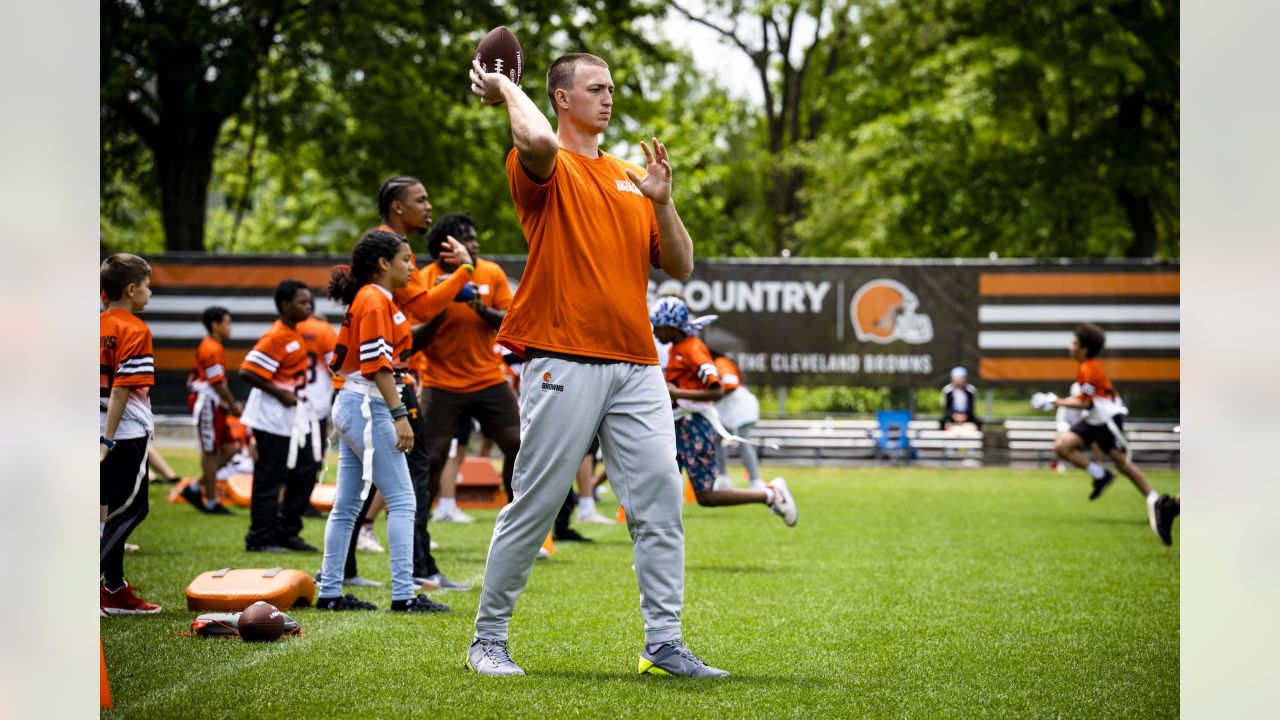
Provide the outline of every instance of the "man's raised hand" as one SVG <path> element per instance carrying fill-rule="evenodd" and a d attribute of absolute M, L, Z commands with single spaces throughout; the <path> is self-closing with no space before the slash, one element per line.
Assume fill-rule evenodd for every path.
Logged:
<path fill-rule="evenodd" d="M 504 102 L 502 91 L 502 82 L 510 82 L 505 75 L 496 72 L 492 73 L 485 73 L 478 61 L 473 59 L 472 67 L 469 73 L 469 77 L 473 94 L 477 95 L 485 105 L 495 105 Z"/>
<path fill-rule="evenodd" d="M 648 197 L 654 204 L 668 204 L 671 199 L 672 171 L 667 151 L 664 145 L 656 138 L 652 138 L 653 150 L 642 140 L 640 144 L 646 159 L 646 174 L 644 178 L 639 177 L 629 168 L 623 170 L 644 196 Z"/>

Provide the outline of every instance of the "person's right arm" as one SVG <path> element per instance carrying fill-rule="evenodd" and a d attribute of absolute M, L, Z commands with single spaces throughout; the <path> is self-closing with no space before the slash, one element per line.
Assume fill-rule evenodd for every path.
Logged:
<path fill-rule="evenodd" d="M 470 76 L 472 90 L 487 106 L 505 102 L 511 127 L 513 142 L 522 165 L 533 180 L 540 183 L 548 179 L 554 172 L 559 145 L 556 134 L 547 118 L 521 88 L 501 73 L 484 73 L 478 62 L 474 60 Z"/>
<path fill-rule="evenodd" d="M 397 390 L 393 374 L 390 369 L 383 368 L 373 374 L 373 380 L 389 409 L 396 408 L 402 404 L 400 394 Z M 413 433 L 407 415 L 394 419 L 394 425 L 396 433 L 396 450 L 406 453 L 411 452 L 414 442 Z"/>
<path fill-rule="evenodd" d="M 282 389 L 260 375 L 242 366 L 239 370 L 239 375 L 242 380 L 251 387 L 256 388 L 274 397 L 287 407 L 291 407 L 297 404 L 297 398 L 292 392 Z"/>

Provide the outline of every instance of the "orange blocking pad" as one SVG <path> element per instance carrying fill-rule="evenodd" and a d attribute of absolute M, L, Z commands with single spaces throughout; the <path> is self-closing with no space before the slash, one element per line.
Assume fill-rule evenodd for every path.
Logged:
<path fill-rule="evenodd" d="M 278 567 L 267 569 L 224 569 L 202 573 L 189 584 L 186 591 L 188 609 L 198 611 L 240 611 L 257 601 L 265 601 L 282 610 L 286 610 L 295 606 L 310 606 L 314 600 L 316 592 L 315 580 L 307 573 L 294 569 L 283 569 Z"/>
<path fill-rule="evenodd" d="M 336 484 L 318 484 L 314 486 L 310 499 L 310 503 L 317 511 L 326 513 L 332 510 L 336 497 Z"/>
<path fill-rule="evenodd" d="M 244 474 L 239 474 L 231 477 L 227 482 L 227 486 L 226 497 L 232 502 L 240 507 L 247 508 L 251 506 L 252 492 L 252 475 Z"/>
<path fill-rule="evenodd" d="M 498 509 L 506 505 L 506 495 L 502 488 L 502 477 L 489 458 L 467 457 L 463 461 L 459 474 L 456 492 L 458 506 L 462 508 Z"/>

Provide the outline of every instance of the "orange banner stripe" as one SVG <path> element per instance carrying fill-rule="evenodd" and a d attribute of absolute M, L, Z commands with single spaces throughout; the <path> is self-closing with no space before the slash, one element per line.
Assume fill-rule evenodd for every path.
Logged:
<path fill-rule="evenodd" d="M 1141 296 L 1180 295 L 1180 275 L 1176 273 L 1116 273 L 981 273 L 979 279 L 979 291 L 981 296 L 1089 296 L 1098 295 Z"/>
<path fill-rule="evenodd" d="M 1069 358 L 982 358 L 979 363 L 980 377 L 985 380 L 1002 381 L 1060 381 L 1069 383 L 1075 380 L 1077 372 L 1077 363 Z M 1175 358 L 1103 358 L 1101 364 L 1108 377 L 1116 381 L 1176 382 L 1180 380 L 1180 360 Z"/>
<path fill-rule="evenodd" d="M 157 370 L 175 370 L 190 371 L 194 366 L 196 346 L 194 342 L 191 348 L 157 348 L 153 350 L 154 363 Z M 229 374 L 237 371 L 249 349 L 230 348 L 225 350 L 226 369 Z"/>
<path fill-rule="evenodd" d="M 173 286 L 229 288 L 251 287 L 256 288 L 273 288 L 285 279 L 296 279 L 316 288 L 327 287 L 332 271 L 332 266 L 298 265 L 260 265 L 244 264 L 228 265 L 206 264 L 157 264 L 152 266 L 152 284 L 158 287 Z"/>

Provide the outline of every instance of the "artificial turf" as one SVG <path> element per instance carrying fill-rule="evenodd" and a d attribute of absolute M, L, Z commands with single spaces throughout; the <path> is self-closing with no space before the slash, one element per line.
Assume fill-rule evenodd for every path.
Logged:
<path fill-rule="evenodd" d="M 248 511 L 217 518 L 164 502 L 165 486 L 151 488 L 152 513 L 131 538 L 142 550 L 126 557 L 126 573 L 147 599 L 165 606 L 160 615 L 113 617 L 100 622 L 115 705 L 107 717 L 599 717 L 622 718 L 761 717 L 1176 717 L 1179 713 L 1179 546 L 1163 547 L 1148 528 L 1141 497 L 1121 479 L 1097 502 L 1086 501 L 1089 485 L 1083 474 L 1009 469 L 781 468 L 801 508 L 799 526 L 790 530 L 763 507 L 686 508 L 685 638 L 695 653 L 734 674 L 721 681 L 693 681 L 635 675 L 643 636 L 628 536 L 624 527 L 582 526 L 594 544 L 560 544 L 553 558 L 537 563 L 511 626 L 511 653 L 529 674 L 518 678 L 480 678 L 462 669 L 495 512 L 474 510 L 475 525 L 431 524 L 445 573 L 478 586 L 470 592 L 432 593 L 453 612 L 409 617 L 381 612 L 290 611 L 307 636 L 263 645 L 180 636 L 196 613 L 185 610 L 184 587 L 199 572 L 226 566 L 319 568 L 319 555 L 253 555 L 242 552 Z M 388 582 L 387 555 L 358 554 L 361 575 Z M 1177 492 L 1177 472 L 1149 473 L 1160 491 Z M 196 471 L 191 454 L 166 452 L 180 474 Z M 389 589 L 358 589 L 359 597 L 389 607 Z M 303 537 L 320 546 L 324 521 L 307 520 Z"/>

